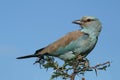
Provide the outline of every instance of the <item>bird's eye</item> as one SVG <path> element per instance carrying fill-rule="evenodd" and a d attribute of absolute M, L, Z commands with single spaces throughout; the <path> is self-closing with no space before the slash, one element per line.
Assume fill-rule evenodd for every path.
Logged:
<path fill-rule="evenodd" d="M 90 19 L 85 20 L 88 22 L 89 22 L 92 20 Z"/>

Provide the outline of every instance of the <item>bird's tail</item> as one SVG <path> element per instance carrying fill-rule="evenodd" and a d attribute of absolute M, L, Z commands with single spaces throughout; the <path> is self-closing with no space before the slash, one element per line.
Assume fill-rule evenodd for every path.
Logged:
<path fill-rule="evenodd" d="M 32 54 L 33 55 L 29 55 L 18 57 L 15 59 L 23 59 L 27 58 L 38 57 L 38 55 Z"/>

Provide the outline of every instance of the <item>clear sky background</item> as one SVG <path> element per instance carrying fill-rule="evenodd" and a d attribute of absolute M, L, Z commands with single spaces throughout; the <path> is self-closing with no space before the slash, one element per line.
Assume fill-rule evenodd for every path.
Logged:
<path fill-rule="evenodd" d="M 99 37 L 99 40 L 94 50 L 87 56 L 90 61 L 91 65 L 94 65 L 98 63 L 102 63 L 107 61 L 111 61 L 111 67 L 108 68 L 107 71 L 100 71 L 98 72 L 98 76 L 96 76 L 94 72 L 87 72 L 85 75 L 86 80 L 119 80 L 120 72 L 120 18 L 120 1 L 118 0 L 90 0 L 38 0 L 0 0 L 0 80 L 49 80 L 51 73 L 52 75 L 52 70 L 48 70 L 48 71 L 39 68 L 39 65 L 33 65 L 33 64 L 36 59 L 16 60 L 16 57 L 20 56 L 34 53 L 34 51 L 45 46 L 46 46 L 61 37 L 65 35 L 67 33 L 80 28 L 76 25 L 71 23 L 72 21 L 80 19 L 83 15 L 84 16 L 88 15 L 98 17 L 102 23 L 103 26 L 102 31 Z M 62 80 L 58 78 L 57 80 Z M 75 80 L 79 80 L 78 78 Z"/>

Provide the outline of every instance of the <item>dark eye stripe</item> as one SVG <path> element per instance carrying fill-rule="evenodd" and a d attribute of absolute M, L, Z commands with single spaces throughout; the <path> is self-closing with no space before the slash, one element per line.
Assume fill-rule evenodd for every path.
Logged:
<path fill-rule="evenodd" d="M 85 22 L 96 21 L 94 19 L 88 19 L 84 20 L 80 20 L 83 22 Z"/>
<path fill-rule="evenodd" d="M 91 19 L 87 19 L 86 22 L 88 22 L 93 21 Z"/>
<path fill-rule="evenodd" d="M 93 20 L 95 19 L 88 19 L 83 22 L 86 22 L 95 21 Z"/>

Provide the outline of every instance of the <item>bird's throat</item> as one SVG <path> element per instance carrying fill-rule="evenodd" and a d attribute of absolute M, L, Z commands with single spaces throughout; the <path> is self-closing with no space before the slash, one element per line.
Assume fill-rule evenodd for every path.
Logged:
<path fill-rule="evenodd" d="M 96 29 L 92 28 L 87 29 L 89 28 L 83 28 L 81 31 L 90 35 L 90 37 L 95 38 L 99 36 L 100 31 Z"/>

